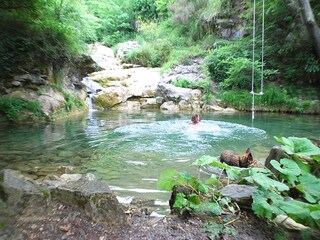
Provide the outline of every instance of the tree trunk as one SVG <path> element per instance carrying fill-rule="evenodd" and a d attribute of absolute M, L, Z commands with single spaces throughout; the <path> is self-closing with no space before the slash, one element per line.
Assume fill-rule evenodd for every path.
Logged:
<path fill-rule="evenodd" d="M 302 16 L 308 31 L 310 35 L 313 42 L 313 45 L 317 56 L 320 60 L 320 30 L 319 26 L 318 26 L 313 13 L 309 0 L 298 0 L 301 10 Z"/>

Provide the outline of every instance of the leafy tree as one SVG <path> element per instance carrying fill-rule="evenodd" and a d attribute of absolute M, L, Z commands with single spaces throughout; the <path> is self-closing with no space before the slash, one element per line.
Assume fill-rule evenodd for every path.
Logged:
<path fill-rule="evenodd" d="M 96 29 L 96 33 L 98 41 L 102 41 L 108 46 L 112 46 L 118 43 L 129 39 L 133 37 L 136 29 L 135 22 L 135 17 L 131 8 L 131 1 L 123 0 L 108 0 L 102 1 L 88 0 L 87 3 L 90 13 L 91 11 L 98 20 L 99 25 Z"/>
<path fill-rule="evenodd" d="M 138 19 L 142 20 L 143 21 L 151 21 L 157 19 L 158 17 L 157 5 L 155 1 L 153 0 L 131 0 L 131 7 L 134 15 L 138 17 Z"/>
<path fill-rule="evenodd" d="M 91 40 L 95 40 L 95 34 L 94 29 L 90 26 L 94 26 L 96 19 L 91 15 L 87 13 L 87 9 L 84 0 L 79 1 L 71 0 L 54 0 L 8 1 L 6 0 L 1 2 L 0 9 L 0 26 L 2 31 L 0 45 L 0 70 L 1 74 L 6 76 L 20 68 L 30 70 L 36 67 L 41 69 L 42 66 L 72 58 L 84 49 L 84 43 Z"/>
<path fill-rule="evenodd" d="M 320 29 L 318 24 L 317 23 L 316 19 L 312 10 L 311 5 L 309 0 L 298 0 L 299 4 L 302 14 L 304 22 L 307 28 L 312 39 L 313 45 L 318 58 L 320 59 Z"/>

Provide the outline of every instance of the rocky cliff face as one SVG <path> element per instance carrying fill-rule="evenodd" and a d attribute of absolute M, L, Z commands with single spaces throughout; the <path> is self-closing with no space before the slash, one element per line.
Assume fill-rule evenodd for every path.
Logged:
<path fill-rule="evenodd" d="M 87 87 L 88 94 L 92 96 L 91 99 L 94 107 L 100 109 L 107 109 L 111 108 L 131 110 L 132 109 L 138 110 L 143 109 L 159 109 L 162 111 L 176 112 L 181 111 L 194 111 L 198 112 L 202 110 L 209 111 L 218 111 L 224 109 L 216 105 L 204 105 L 202 91 L 198 89 L 185 88 L 175 86 L 174 82 L 180 80 L 186 80 L 192 82 L 204 81 L 205 77 L 202 67 L 204 60 L 200 58 L 194 59 L 187 65 L 177 65 L 164 74 L 160 74 L 160 68 L 147 68 L 130 64 L 121 64 L 122 57 L 130 51 L 140 45 L 129 42 L 121 44 L 116 59 L 112 50 L 104 46 L 97 44 L 91 47 L 93 52 L 92 55 L 95 60 L 103 70 L 89 74 L 89 77 L 83 81 Z"/>
<path fill-rule="evenodd" d="M 90 57 L 82 56 L 74 59 L 73 63 L 67 62 L 55 63 L 45 67 L 20 69 L 15 73 L 1 79 L 0 84 L 0 98 L 3 102 L 10 101 L 13 99 L 19 99 L 25 102 L 31 102 L 36 105 L 40 105 L 41 112 L 39 115 L 40 118 L 46 120 L 52 120 L 59 117 L 68 115 L 82 107 L 80 103 L 85 101 L 86 95 L 83 84 L 81 82 L 84 76 L 89 72 L 96 70 L 93 60 Z M 22 121 L 35 120 L 34 113 L 26 110 L 21 112 L 19 120 Z M 17 111 L 18 107 L 22 111 L 19 106 L 13 106 Z"/>

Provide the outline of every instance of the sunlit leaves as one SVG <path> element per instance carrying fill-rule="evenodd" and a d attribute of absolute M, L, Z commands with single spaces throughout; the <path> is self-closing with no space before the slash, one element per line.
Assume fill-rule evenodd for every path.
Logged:
<path fill-rule="evenodd" d="M 207 155 L 205 155 L 201 157 L 194 162 L 193 161 L 192 165 L 201 166 L 209 165 L 213 162 L 218 160 L 217 159 L 216 157 L 212 157 Z"/>
<path fill-rule="evenodd" d="M 161 190 L 172 191 L 173 186 L 181 184 L 183 184 L 185 181 L 180 175 L 178 171 L 174 169 L 169 169 L 161 173 L 157 183 L 157 187 Z"/>
<path fill-rule="evenodd" d="M 225 169 L 230 167 L 230 166 L 217 160 L 216 161 L 212 161 L 210 164 L 210 166 L 215 167 L 217 167 L 221 169 Z"/>
<path fill-rule="evenodd" d="M 181 193 L 177 193 L 176 198 L 174 203 L 173 208 L 177 209 L 181 209 L 187 205 L 188 201 L 185 197 L 185 194 Z"/>
<path fill-rule="evenodd" d="M 285 184 L 275 180 L 270 177 L 270 171 L 265 169 L 261 170 L 257 169 L 258 168 L 253 168 L 250 173 L 250 176 L 244 179 L 248 180 L 247 181 L 256 183 L 257 185 L 266 190 L 271 189 L 275 189 L 279 191 L 285 191 L 289 190 L 289 187 Z"/>
<path fill-rule="evenodd" d="M 212 176 L 211 177 L 206 179 L 205 182 L 205 184 L 212 185 L 216 187 L 221 187 L 222 185 L 222 184 L 219 179 L 216 179 L 218 178 L 214 175 Z"/>
<path fill-rule="evenodd" d="M 215 158 L 212 158 L 212 159 L 211 163 L 208 164 L 213 167 L 217 167 L 221 169 L 225 170 L 228 177 L 229 178 L 233 180 L 238 179 L 241 174 L 242 171 L 246 171 L 245 170 L 243 167 L 242 169 L 237 167 L 233 167 L 225 163 L 223 163 L 219 161 Z"/>
<path fill-rule="evenodd" d="M 314 155 L 312 156 L 311 157 L 311 158 L 318 162 L 320 165 L 320 156 L 318 155 Z"/>
<path fill-rule="evenodd" d="M 276 140 L 281 143 L 285 145 L 281 146 L 288 154 L 295 154 L 299 156 L 304 156 L 319 155 L 320 153 L 320 148 L 319 148 L 312 143 L 309 139 L 305 138 L 291 137 L 287 138 L 283 137 L 281 138 L 275 137 Z"/>

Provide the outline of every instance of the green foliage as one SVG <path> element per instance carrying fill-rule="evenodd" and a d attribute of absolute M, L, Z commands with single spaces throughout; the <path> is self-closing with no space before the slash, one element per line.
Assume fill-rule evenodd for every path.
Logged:
<path fill-rule="evenodd" d="M 235 91 L 236 90 L 233 90 L 229 91 L 219 92 L 218 97 L 229 106 L 233 107 L 240 110 L 243 110 L 247 108 L 250 108 L 251 106 L 252 101 L 251 96 L 248 91 L 243 90 L 239 90 Z"/>
<path fill-rule="evenodd" d="M 206 52 L 198 45 L 194 45 L 196 46 L 187 47 L 189 46 L 183 47 L 174 47 L 170 53 L 167 60 L 163 65 L 161 71 L 164 72 L 168 70 L 172 67 L 179 64 L 183 64 L 188 65 L 192 58 L 204 56 Z"/>
<path fill-rule="evenodd" d="M 172 190 L 175 185 L 184 186 L 185 189 L 191 189 L 190 194 L 178 193 L 177 194 L 173 207 L 182 214 L 186 211 L 211 215 L 220 215 L 224 211 L 235 212 L 235 208 L 229 198 L 221 197 L 219 190 L 223 186 L 217 177 L 213 175 L 204 181 L 204 184 L 200 179 L 200 168 L 206 166 L 218 168 L 226 172 L 230 179 L 236 179 L 243 183 L 252 184 L 257 186 L 257 190 L 253 192 L 253 197 L 252 210 L 258 215 L 269 219 L 273 219 L 280 215 L 285 215 L 297 222 L 313 228 L 320 228 L 319 220 L 320 218 L 320 179 L 318 178 L 319 162 L 320 149 L 311 143 L 309 139 L 292 137 L 286 138 L 274 138 L 284 145 L 281 147 L 287 152 L 288 157 L 279 161 L 271 160 L 270 164 L 281 174 L 277 177 L 269 169 L 263 168 L 249 168 L 251 169 L 233 167 L 219 161 L 215 157 L 207 156 L 203 156 L 195 161 L 192 165 L 198 167 L 198 178 L 193 177 L 186 173 L 179 173 L 178 171 L 171 169 L 162 173 L 158 181 L 158 188 L 164 190 Z M 312 159 L 313 163 L 305 160 L 306 157 Z M 295 192 L 300 192 L 303 198 L 299 195 L 294 195 Z M 212 231 L 215 233 L 220 232 L 221 229 Z M 313 168 L 304 166 L 312 164 Z M 312 169 L 317 169 L 312 173 Z M 205 230 L 208 226 L 204 225 Z"/>
<path fill-rule="evenodd" d="M 172 82 L 173 85 L 177 87 L 188 88 L 193 88 L 194 86 L 194 82 L 192 82 L 186 79 L 178 79 L 180 80 L 176 80 Z"/>
<path fill-rule="evenodd" d="M 282 147 L 288 154 L 295 154 L 301 157 L 306 156 L 310 156 L 319 155 L 320 153 L 320 149 L 313 144 L 309 139 L 305 138 L 292 137 L 284 138 L 285 137 L 279 138 L 275 137 L 276 140 L 281 143 L 284 144 Z"/>
<path fill-rule="evenodd" d="M 194 41 L 201 40 L 207 33 L 211 33 L 215 25 L 215 19 L 221 12 L 223 3 L 227 1 L 221 0 L 197 0 L 193 1 L 183 0 L 175 0 L 170 4 L 168 8 L 172 13 L 172 18 L 175 23 L 182 34 L 187 36 Z"/>
<path fill-rule="evenodd" d="M 307 111 L 310 109 L 311 105 L 309 100 L 305 100 L 290 96 L 285 88 L 280 88 L 276 86 L 268 85 L 264 87 L 264 95 L 255 97 L 255 101 L 256 109 L 268 109 L 268 111 L 285 112 L 292 112 L 299 113 Z M 235 108 L 241 110 L 251 110 L 252 98 L 250 94 L 249 90 L 228 90 L 228 91 L 219 92 L 218 96 L 222 101 Z"/>
<path fill-rule="evenodd" d="M 0 112 L 1 112 L 6 115 L 9 121 L 15 122 L 25 120 L 30 120 L 30 114 L 26 115 L 25 112 L 31 112 L 31 115 L 35 117 L 41 118 L 45 117 L 38 102 L 33 102 L 27 101 L 23 99 L 18 98 L 14 98 L 2 97 L 4 98 L 0 98 Z"/>
<path fill-rule="evenodd" d="M 194 177 L 186 173 L 179 172 L 173 169 L 169 169 L 161 173 L 157 183 L 158 189 L 163 190 L 172 191 L 174 186 L 183 186 L 183 188 L 191 191 L 192 193 L 187 195 L 183 193 L 177 193 L 177 195 L 173 207 L 181 214 L 192 211 L 192 212 L 211 215 L 221 215 L 223 211 L 228 211 L 234 213 L 235 208 L 228 197 L 221 197 L 218 190 L 223 186 L 214 174 L 205 180 L 205 184 L 200 177 L 200 167 L 207 166 L 219 167 L 223 170 L 226 170 L 228 177 L 232 179 L 237 179 L 241 175 L 241 171 L 246 169 L 233 168 L 225 163 L 218 162 L 217 158 L 209 156 L 203 156 L 196 160 L 192 165 L 198 167 L 198 177 Z"/>
<path fill-rule="evenodd" d="M 0 26 L 2 33 L 0 44 L 0 70 L 1 74 L 6 76 L 20 68 L 31 70 L 56 62 L 71 59 L 77 54 L 83 50 L 85 41 L 95 40 L 95 32 L 93 26 L 95 23 L 95 18 L 89 14 L 84 1 L 74 1 L 52 0 L 48 1 L 36 0 L 30 1 L 23 1 L 19 4 L 15 1 L 6 1 L 6 7 L 0 11 L 0 17 L 1 19 Z"/>
<path fill-rule="evenodd" d="M 135 17 L 131 5 L 137 1 L 117 0 L 111 0 L 101 1 L 89 0 L 86 4 L 88 5 L 89 11 L 93 13 L 95 18 L 97 19 L 96 33 L 98 41 L 103 41 L 104 44 L 108 46 L 113 46 L 116 44 L 133 38 L 136 26 L 135 25 Z"/>
<path fill-rule="evenodd" d="M 79 109 L 83 108 L 84 105 L 80 98 L 73 94 L 69 92 L 64 92 L 64 97 L 66 102 L 65 103 L 65 107 L 68 113 L 74 109 Z"/>
<path fill-rule="evenodd" d="M 228 89 L 233 82 L 237 83 L 237 77 L 241 77 L 245 79 L 240 82 L 251 82 L 251 67 L 250 63 L 251 59 L 250 51 L 250 47 L 247 43 L 239 41 L 239 42 L 230 43 L 222 42 L 217 44 L 217 48 L 214 50 L 212 52 L 208 58 L 207 63 L 209 74 L 212 80 L 216 82 L 221 83 L 228 79 L 229 83 L 225 84 L 224 88 Z M 240 83 L 240 90 L 242 86 L 246 89 L 248 85 L 244 86 L 244 83 Z M 258 67 L 257 62 L 255 67 Z"/>
<path fill-rule="evenodd" d="M 158 12 L 157 3 L 153 0 L 132 0 L 131 7 L 134 14 L 139 19 L 143 21 L 149 21 L 154 20 L 158 18 Z M 161 6 L 161 4 L 165 4 L 166 3 L 158 2 L 159 6 Z"/>
<path fill-rule="evenodd" d="M 158 14 L 160 18 L 164 18 L 168 17 L 168 4 L 173 1 L 171 0 L 155 0 L 155 2 Z"/>
<path fill-rule="evenodd" d="M 205 56 L 206 52 L 198 45 L 188 46 L 188 40 L 178 32 L 176 28 L 168 21 L 164 21 L 158 24 L 153 22 L 147 23 L 142 23 L 137 35 L 136 39 L 142 46 L 142 47 L 131 52 L 128 55 L 124 60 L 126 62 L 136 63 L 145 66 L 158 67 L 162 67 L 162 72 L 167 71 L 171 67 L 178 64 L 188 64 L 191 60 L 193 58 L 200 56 Z"/>
<path fill-rule="evenodd" d="M 169 53 L 170 55 L 171 47 L 169 43 L 158 41 L 156 45 L 147 44 L 138 49 L 136 49 L 130 52 L 129 53 L 123 60 L 125 62 L 129 62 L 135 64 L 137 64 L 148 67 L 159 67 L 167 60 Z"/>
<path fill-rule="evenodd" d="M 225 226 L 222 224 L 210 222 L 207 222 L 203 224 L 202 229 L 204 232 L 209 233 L 210 233 L 209 239 L 212 240 L 218 239 L 221 235 L 226 235 L 235 236 L 237 235 L 237 231 L 233 228 L 231 227 Z"/>
<path fill-rule="evenodd" d="M 273 180 L 274 176 L 270 174 L 266 177 L 271 179 L 275 184 L 268 184 L 265 182 L 259 181 L 255 181 L 259 188 L 253 195 L 253 202 L 252 207 L 255 213 L 266 218 L 272 219 L 279 215 L 286 215 L 296 221 L 305 225 L 316 228 L 320 228 L 319 219 L 319 213 L 320 207 L 319 203 L 320 195 L 320 179 L 314 175 L 307 171 L 312 168 L 299 167 L 308 164 L 304 159 L 304 157 L 309 157 L 315 154 L 320 155 L 320 149 L 311 143 L 309 139 L 292 137 L 287 138 L 281 137 L 283 138 L 276 138 L 276 140 L 283 144 L 282 148 L 289 154 L 290 158 L 281 159 L 280 162 L 273 160 L 269 163 L 280 173 L 279 179 Z M 284 200 L 290 192 L 289 190 L 295 189 L 301 192 L 304 196 L 304 201 L 298 198 L 290 201 Z M 251 171 L 251 177 L 257 179 L 262 177 L 252 170 Z M 287 187 L 276 188 L 280 184 Z M 319 166 L 318 162 L 313 163 Z"/>

